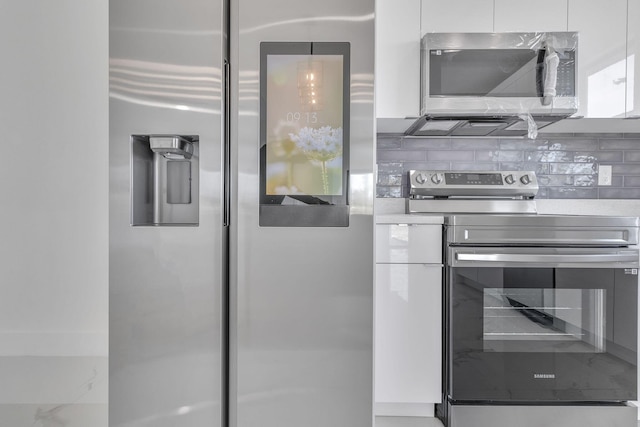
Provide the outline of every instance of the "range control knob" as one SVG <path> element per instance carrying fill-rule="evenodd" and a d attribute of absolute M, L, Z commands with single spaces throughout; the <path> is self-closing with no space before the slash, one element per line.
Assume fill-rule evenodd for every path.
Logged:
<path fill-rule="evenodd" d="M 441 183 L 442 181 L 442 177 L 438 174 L 433 174 L 431 177 L 431 181 L 436 185 Z"/>
<path fill-rule="evenodd" d="M 530 183 L 531 182 L 530 177 L 526 174 L 521 177 L 520 178 L 520 182 L 524 185 L 526 185 Z"/>
<path fill-rule="evenodd" d="M 510 174 L 505 177 L 505 182 L 510 185 L 514 183 L 515 181 L 515 179 L 513 175 L 514 174 Z"/>
<path fill-rule="evenodd" d="M 426 179 L 424 175 L 420 173 L 419 173 L 415 175 L 415 181 L 419 184 L 424 184 L 426 181 Z"/>

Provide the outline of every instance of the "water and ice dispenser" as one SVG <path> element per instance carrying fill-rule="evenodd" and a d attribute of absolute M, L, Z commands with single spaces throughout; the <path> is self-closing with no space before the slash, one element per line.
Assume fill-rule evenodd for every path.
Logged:
<path fill-rule="evenodd" d="M 131 139 L 131 226 L 197 226 L 199 221 L 199 163 L 198 136 L 158 135 L 134 135 Z"/>

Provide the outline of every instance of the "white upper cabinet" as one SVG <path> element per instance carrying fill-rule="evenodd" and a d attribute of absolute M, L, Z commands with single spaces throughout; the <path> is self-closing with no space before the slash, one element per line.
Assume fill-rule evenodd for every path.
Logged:
<path fill-rule="evenodd" d="M 493 32 L 493 10 L 494 12 L 493 0 L 422 0 L 421 25 L 421 35 L 430 32 Z"/>
<path fill-rule="evenodd" d="M 418 115 L 419 111 L 420 83 L 420 0 L 376 0 L 376 57 L 375 61 L 376 73 L 375 79 L 376 103 L 376 117 L 385 118 L 401 118 Z"/>
<path fill-rule="evenodd" d="M 569 0 L 568 31 L 579 31 L 578 76 L 578 87 L 579 105 L 577 115 L 592 118 L 624 118 L 626 111 L 626 78 L 627 0 Z M 638 0 L 630 0 L 630 5 Z"/>
<path fill-rule="evenodd" d="M 636 0 L 628 0 L 628 21 L 627 72 L 627 101 L 626 105 L 627 117 L 635 117 L 640 116 L 640 1 Z M 640 129 L 640 122 L 638 126 Z"/>
<path fill-rule="evenodd" d="M 568 0 L 538 0 L 534 1 L 528 0 L 524 1 L 504 0 L 495 0 L 495 21 L 494 26 L 495 32 L 530 32 L 567 31 L 567 4 Z"/>

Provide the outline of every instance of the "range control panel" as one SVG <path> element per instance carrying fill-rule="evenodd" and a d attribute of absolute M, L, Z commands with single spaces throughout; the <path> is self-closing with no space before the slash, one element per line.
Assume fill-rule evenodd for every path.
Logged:
<path fill-rule="evenodd" d="M 538 185 L 535 171 L 448 171 L 420 170 L 410 170 L 409 174 L 410 192 L 411 197 L 475 197 L 482 198 L 487 197 L 510 198 L 534 198 L 538 191 Z"/>

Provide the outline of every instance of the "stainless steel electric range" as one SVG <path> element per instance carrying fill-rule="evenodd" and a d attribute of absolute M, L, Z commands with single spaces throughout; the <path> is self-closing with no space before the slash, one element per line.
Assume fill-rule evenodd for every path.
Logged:
<path fill-rule="evenodd" d="M 534 427 L 637 426 L 637 408 L 629 402 L 637 399 L 638 221 L 637 217 L 537 215 L 534 198 L 539 190 L 534 172 L 505 171 L 450 172 L 446 171 L 410 171 L 410 197 L 407 202 L 407 213 L 421 214 L 437 212 L 445 216 L 443 303 L 443 397 L 435 412 L 447 427 Z"/>

